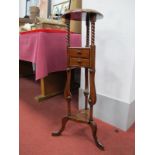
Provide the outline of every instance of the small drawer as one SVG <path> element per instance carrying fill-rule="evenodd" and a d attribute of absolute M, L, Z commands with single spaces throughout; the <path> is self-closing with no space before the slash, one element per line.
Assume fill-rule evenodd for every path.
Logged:
<path fill-rule="evenodd" d="M 90 51 L 90 49 L 88 48 L 70 48 L 68 49 L 69 51 L 69 56 L 75 58 L 82 58 L 89 59 Z"/>
<path fill-rule="evenodd" d="M 89 61 L 89 59 L 75 58 L 70 58 L 70 66 L 74 66 L 85 67 L 89 67 L 90 66 Z"/>

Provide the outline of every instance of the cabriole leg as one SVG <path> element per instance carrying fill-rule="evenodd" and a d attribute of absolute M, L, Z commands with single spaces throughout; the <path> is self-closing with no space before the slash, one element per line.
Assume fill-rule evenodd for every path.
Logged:
<path fill-rule="evenodd" d="M 52 133 L 52 136 L 60 136 L 61 134 L 64 130 L 67 123 L 69 119 L 67 116 L 63 118 L 62 121 L 62 126 L 59 131 L 56 131 Z"/>
<path fill-rule="evenodd" d="M 99 149 L 104 150 L 104 146 L 100 143 L 97 137 L 97 126 L 95 122 L 93 120 L 92 122 L 91 120 L 90 125 L 92 132 L 93 137 L 96 145 Z"/>
<path fill-rule="evenodd" d="M 59 131 L 53 132 L 52 134 L 53 136 L 57 136 L 62 135 L 60 134 L 64 131 L 67 121 L 68 123 L 69 117 L 71 114 L 71 96 L 70 87 L 71 73 L 71 69 L 69 68 L 67 68 L 67 80 L 64 93 L 64 97 L 66 98 L 67 102 L 67 110 L 68 108 L 67 116 L 62 119 L 62 126 Z"/>

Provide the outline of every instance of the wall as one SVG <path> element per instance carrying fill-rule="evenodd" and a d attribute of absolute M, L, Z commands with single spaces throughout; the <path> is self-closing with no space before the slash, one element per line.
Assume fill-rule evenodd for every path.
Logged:
<path fill-rule="evenodd" d="M 52 3 L 55 4 L 62 3 L 63 1 L 67 1 L 65 0 L 52 0 Z"/>
<path fill-rule="evenodd" d="M 19 0 L 19 17 L 24 17 L 25 16 L 26 4 L 26 0 Z M 38 6 L 37 5 L 39 2 L 39 0 L 30 0 L 32 1 L 28 2 L 28 5 L 34 6 Z M 27 14 L 29 15 L 29 10 L 27 10 Z"/>
<path fill-rule="evenodd" d="M 45 18 L 47 18 L 48 12 L 48 0 L 40 0 L 39 4 L 40 12 L 40 17 Z"/>
<path fill-rule="evenodd" d="M 25 15 L 25 10 L 26 4 L 26 0 L 19 0 L 19 17 L 24 17 Z"/>
<path fill-rule="evenodd" d="M 104 19 L 97 21 L 96 26 L 96 44 L 97 48 L 96 61 L 96 87 L 98 100 L 95 106 L 95 116 L 103 120 L 124 130 L 126 130 L 134 121 L 134 0 L 98 0 L 91 0 L 91 4 L 89 0 L 83 0 L 83 8 L 89 8 L 98 10 L 104 14 Z M 82 106 L 81 102 L 83 102 L 82 91 L 84 88 L 84 73 L 82 69 L 81 80 L 81 84 L 79 102 L 80 109 Z M 85 37 L 85 24 L 84 22 L 82 27 L 83 33 L 83 38 Z M 85 39 L 82 40 L 84 46 L 85 44 Z M 108 104 L 104 102 L 109 102 Z"/>

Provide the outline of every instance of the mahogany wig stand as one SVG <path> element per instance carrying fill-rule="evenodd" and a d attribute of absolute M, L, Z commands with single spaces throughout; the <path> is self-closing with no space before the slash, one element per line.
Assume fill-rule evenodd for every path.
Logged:
<path fill-rule="evenodd" d="M 97 126 L 94 120 L 93 119 L 93 106 L 95 105 L 96 101 L 95 78 L 95 52 L 96 54 L 95 45 L 95 25 L 96 19 L 100 19 L 104 17 L 102 14 L 94 10 L 84 9 L 79 9 L 77 10 L 72 10 L 65 13 L 62 17 L 65 18 L 67 27 L 67 38 L 66 36 L 67 44 L 67 80 L 64 93 L 64 96 L 67 101 L 68 111 L 67 116 L 65 116 L 62 120 L 62 126 L 60 130 L 51 134 L 54 136 L 59 136 L 64 131 L 66 124 L 69 120 L 81 123 L 85 123 L 89 125 L 91 128 L 93 137 L 96 145 L 99 149 L 104 150 L 104 146 L 100 143 L 97 137 Z M 72 96 L 70 91 L 71 71 L 74 68 L 81 68 L 84 67 L 85 69 L 85 89 L 84 93 L 85 99 L 85 109 L 81 110 L 80 110 L 78 114 L 72 114 L 71 109 L 71 100 Z M 86 46 L 85 48 L 81 47 L 71 47 L 70 44 L 70 20 L 82 21 L 82 20 L 86 21 Z M 90 22 L 91 24 L 91 46 L 89 42 L 90 34 Z M 89 104 L 89 109 L 88 106 L 88 102 Z"/>

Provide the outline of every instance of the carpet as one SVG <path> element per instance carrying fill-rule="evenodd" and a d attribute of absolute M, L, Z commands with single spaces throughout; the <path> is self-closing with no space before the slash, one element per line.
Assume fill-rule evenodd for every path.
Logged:
<path fill-rule="evenodd" d="M 51 132 L 59 129 L 61 125 L 61 121 L 62 117 L 66 115 L 66 111 L 67 105 L 64 99 L 63 95 L 56 96 L 39 103 L 33 98 L 40 93 L 39 84 L 29 79 L 24 78 L 20 78 L 20 85 L 19 92 L 20 90 L 19 103 L 19 109 L 20 107 L 19 116 L 20 125 L 19 123 L 20 131 L 20 147 L 19 154 L 22 155 L 135 155 L 135 127 L 134 125 L 126 132 L 119 130 L 112 126 L 97 119 L 95 119 L 98 127 L 98 134 L 99 140 L 103 143 L 105 147 L 105 151 L 101 151 L 95 146 L 90 127 L 85 124 L 81 124 L 69 121 L 64 132 L 59 137 L 55 137 L 51 136 Z M 72 107 L 73 111 L 77 111 L 78 107 L 78 99 L 77 95 L 73 95 Z"/>

